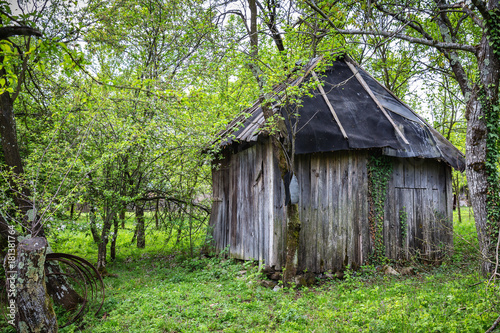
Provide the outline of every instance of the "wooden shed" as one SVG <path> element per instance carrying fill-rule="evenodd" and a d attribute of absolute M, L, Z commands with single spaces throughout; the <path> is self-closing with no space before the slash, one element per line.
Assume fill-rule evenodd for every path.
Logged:
<path fill-rule="evenodd" d="M 356 267 L 369 261 L 375 253 L 382 251 L 387 258 L 399 260 L 416 254 L 423 259 L 439 260 L 452 243 L 452 208 L 451 167 L 463 171 L 465 167 L 462 153 L 413 111 L 350 59 L 346 58 L 335 61 L 322 73 L 313 73 L 318 60 L 314 60 L 306 66 L 303 76 L 287 84 L 298 85 L 309 80 L 321 80 L 323 88 L 315 87 L 311 97 L 303 98 L 298 118 L 287 126 L 299 129 L 295 136 L 295 173 L 298 184 L 298 201 L 301 223 L 297 261 L 297 269 L 315 272 L 343 270 L 347 266 Z M 285 186 L 273 154 L 271 140 L 262 131 L 264 117 L 260 103 L 244 111 L 248 115 L 236 118 L 218 138 L 221 152 L 214 162 L 213 175 L 213 203 L 210 222 L 214 245 L 218 251 L 226 250 L 234 258 L 259 260 L 280 270 L 285 264 L 286 236 L 286 203 Z M 381 202 L 374 192 L 377 182 L 375 171 L 383 167 L 388 172 Z M 279 91 L 284 87 L 276 87 L 275 112 L 284 112 L 285 105 L 279 98 Z"/>

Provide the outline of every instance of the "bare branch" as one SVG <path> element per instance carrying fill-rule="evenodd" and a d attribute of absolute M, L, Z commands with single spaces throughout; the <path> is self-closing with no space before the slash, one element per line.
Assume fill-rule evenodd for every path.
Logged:
<path fill-rule="evenodd" d="M 142 201 L 148 201 L 163 200 L 175 202 L 176 204 L 180 204 L 191 205 L 200 209 L 204 211 L 208 214 L 210 214 L 210 209 L 207 207 L 201 204 L 199 204 L 193 201 L 187 201 L 182 199 L 160 195 L 155 195 L 157 196 L 147 197 L 149 196 L 142 197 L 137 200 Z"/>
<path fill-rule="evenodd" d="M 341 34 L 354 35 L 382 36 L 388 38 L 397 38 L 416 44 L 431 46 L 439 49 L 454 50 L 459 50 L 476 53 L 476 49 L 474 46 L 461 44 L 458 43 L 442 42 L 437 41 L 433 38 L 419 26 L 414 22 L 402 19 L 396 14 L 386 11 L 378 5 L 376 5 L 377 9 L 387 14 L 392 16 L 404 24 L 410 27 L 423 35 L 424 38 L 413 37 L 397 32 L 384 31 L 352 30 L 339 29 L 335 25 L 322 10 L 309 0 L 304 0 L 309 6 L 326 20 L 335 30 L 337 32 Z"/>
<path fill-rule="evenodd" d="M 383 36 L 389 38 L 396 38 L 407 41 L 411 43 L 430 46 L 441 49 L 454 50 L 458 50 L 470 52 L 475 54 L 477 49 L 473 46 L 449 42 L 439 42 L 435 40 L 430 40 L 422 38 L 413 37 L 403 34 L 394 32 L 386 31 L 352 30 L 337 29 L 338 33 L 350 35 L 362 35 L 379 36 Z"/>
<path fill-rule="evenodd" d="M 451 37 L 453 42 L 456 42 L 456 36 L 454 32 L 453 26 L 450 20 L 446 11 L 441 10 L 442 6 L 441 5 L 441 1 L 439 0 L 434 0 L 439 10 L 439 18 L 436 18 L 439 27 L 442 34 L 443 40 L 446 40 L 444 31 L 445 33 L 446 29 L 449 33 Z"/>
<path fill-rule="evenodd" d="M 265 16 L 264 22 L 268 27 L 271 33 L 271 36 L 279 52 L 285 52 L 284 44 L 280 33 L 277 26 L 276 19 L 277 14 L 276 13 L 276 4 L 272 4 L 268 1 L 268 10 L 266 10 L 258 0 L 256 0 L 256 4 L 260 9 Z"/>
<path fill-rule="evenodd" d="M 481 28 L 484 28 L 482 20 L 478 18 L 470 8 L 464 4 L 463 9 L 466 14 L 473 20 L 473 22 Z M 458 30 L 458 25 L 457 28 Z"/>

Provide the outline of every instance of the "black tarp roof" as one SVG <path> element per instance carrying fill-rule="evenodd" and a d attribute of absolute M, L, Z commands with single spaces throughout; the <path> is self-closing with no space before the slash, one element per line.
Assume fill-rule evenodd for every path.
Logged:
<path fill-rule="evenodd" d="M 301 107 L 294 111 L 301 115 L 287 124 L 288 128 L 292 125 L 296 129 L 295 154 L 303 154 L 344 150 L 381 148 L 386 155 L 401 157 L 413 157 L 438 159 L 461 171 L 466 168 L 463 154 L 412 110 L 350 59 L 346 57 L 336 61 L 323 72 L 318 75 L 323 84 L 323 89 L 347 136 L 347 140 L 317 87 L 311 95 L 303 97 Z M 256 143 L 265 120 L 258 101 L 251 107 L 243 112 L 250 117 L 240 116 L 231 122 L 225 131 L 219 133 L 219 145 L 224 146 L 234 143 Z M 292 106 L 279 103 L 279 93 L 285 86 L 277 86 L 275 92 L 278 101 L 273 109 L 280 110 L 285 117 Z M 310 75 L 291 83 L 292 85 L 312 79 Z M 313 60 L 305 72 L 309 73 L 318 62 Z M 377 105 L 376 101 L 382 106 L 385 112 Z M 356 77 L 358 72 L 362 79 Z"/>

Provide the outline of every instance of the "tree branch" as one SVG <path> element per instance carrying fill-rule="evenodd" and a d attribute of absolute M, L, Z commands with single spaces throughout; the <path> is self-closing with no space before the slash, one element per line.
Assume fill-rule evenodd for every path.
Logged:
<path fill-rule="evenodd" d="M 389 38 L 396 38 L 408 41 L 408 42 L 418 44 L 430 46 L 442 49 L 455 50 L 459 50 L 476 53 L 476 48 L 470 45 L 466 45 L 450 42 L 439 42 L 435 40 L 425 31 L 414 23 L 400 18 L 396 14 L 385 11 L 377 3 L 376 6 L 377 9 L 384 13 L 392 16 L 401 22 L 407 25 L 424 36 L 424 38 L 413 37 L 396 32 L 382 31 L 346 30 L 337 28 L 333 22 L 328 17 L 325 13 L 310 0 L 304 0 L 311 8 L 325 19 L 335 30 L 337 32 L 341 34 L 358 35 L 381 36 Z"/>
<path fill-rule="evenodd" d="M 308 0 L 305 0 L 306 3 L 316 12 L 321 16 L 337 31 L 338 31 L 338 29 L 337 27 L 323 11 L 313 2 Z"/>
<path fill-rule="evenodd" d="M 450 35 L 451 39 L 451 41 L 456 42 L 456 36 L 454 32 L 453 26 L 448 16 L 446 11 L 442 10 L 441 9 L 447 4 L 442 0 L 434 0 L 436 5 L 439 10 L 438 15 L 439 13 L 439 18 L 437 18 L 438 24 L 440 28 L 442 34 L 443 40 L 446 40 L 444 32 L 446 27 Z"/>
<path fill-rule="evenodd" d="M 11 26 L 7 27 L 0 27 L 0 40 L 4 40 L 10 37 L 15 36 L 33 36 L 42 37 L 42 33 L 38 30 L 30 27 L 24 26 Z"/>
<path fill-rule="evenodd" d="M 489 11 L 486 4 L 481 0 L 472 0 L 473 5 L 477 8 L 485 20 L 484 19 L 486 26 L 490 26 L 488 22 L 491 18 Z"/>
<path fill-rule="evenodd" d="M 221 15 L 234 14 L 241 17 L 242 21 L 244 24 L 246 30 L 249 35 L 250 33 L 250 29 L 248 26 L 246 18 L 240 10 L 229 10 L 225 12 Z"/>
<path fill-rule="evenodd" d="M 140 201 L 147 201 L 164 200 L 174 202 L 178 204 L 182 204 L 191 205 L 200 209 L 204 211 L 208 214 L 210 214 L 210 209 L 207 207 L 203 205 L 193 202 L 195 201 L 188 202 L 188 201 L 172 197 L 160 196 L 155 196 L 153 197 L 144 197 L 137 199 Z"/>
<path fill-rule="evenodd" d="M 276 21 L 276 4 L 268 2 L 268 10 L 267 14 L 263 6 L 262 6 L 258 0 L 256 0 L 256 4 L 261 10 L 261 11 L 265 16 L 264 22 L 268 27 L 271 33 L 271 36 L 279 52 L 285 52 L 285 50 L 282 38 L 277 26 Z"/>
<path fill-rule="evenodd" d="M 474 46 L 461 44 L 450 42 L 439 42 L 435 40 L 430 40 L 422 38 L 413 37 L 403 34 L 394 32 L 386 31 L 377 31 L 351 30 L 337 29 L 336 31 L 341 34 L 358 35 L 383 36 L 389 38 L 396 38 L 407 41 L 411 43 L 429 46 L 442 49 L 454 50 L 458 50 L 470 52 L 476 54 L 476 49 Z"/>
<path fill-rule="evenodd" d="M 483 23 L 483 21 L 477 17 L 474 13 L 468 6 L 464 4 L 462 8 L 463 8 L 464 12 L 473 20 L 473 22 L 481 28 L 483 29 L 484 28 Z"/>
<path fill-rule="evenodd" d="M 384 13 L 393 17 L 400 22 L 410 27 L 423 36 L 424 40 L 428 41 L 429 44 L 421 44 L 431 46 L 443 53 L 448 60 L 455 76 L 464 96 L 471 91 L 466 73 L 459 61 L 457 61 L 458 57 L 455 51 L 461 49 L 457 49 L 448 47 L 449 42 L 443 43 L 436 41 L 418 22 L 408 21 L 405 17 L 387 10 L 377 3 L 376 8 L 383 13 Z M 462 45 L 470 49 L 466 50 L 472 52 L 477 56 L 477 50 L 474 46 L 466 45 Z M 442 33 L 442 28 L 440 25 L 439 27 Z M 444 35 L 442 39 L 446 40 Z M 446 4 L 442 5 L 446 7 Z M 439 25 L 439 18 L 438 23 Z"/>

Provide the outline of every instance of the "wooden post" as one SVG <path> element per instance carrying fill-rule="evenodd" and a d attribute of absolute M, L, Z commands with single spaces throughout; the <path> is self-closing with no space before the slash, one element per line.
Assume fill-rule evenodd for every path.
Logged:
<path fill-rule="evenodd" d="M 16 298 L 17 314 L 16 327 L 17 331 L 22 333 L 41 332 L 48 333 L 57 332 L 58 328 L 56 316 L 53 309 L 52 302 L 47 292 L 45 281 L 45 258 L 47 246 L 46 238 L 38 237 L 22 240 L 17 247 L 16 264 L 17 270 L 16 285 L 17 293 Z"/>

